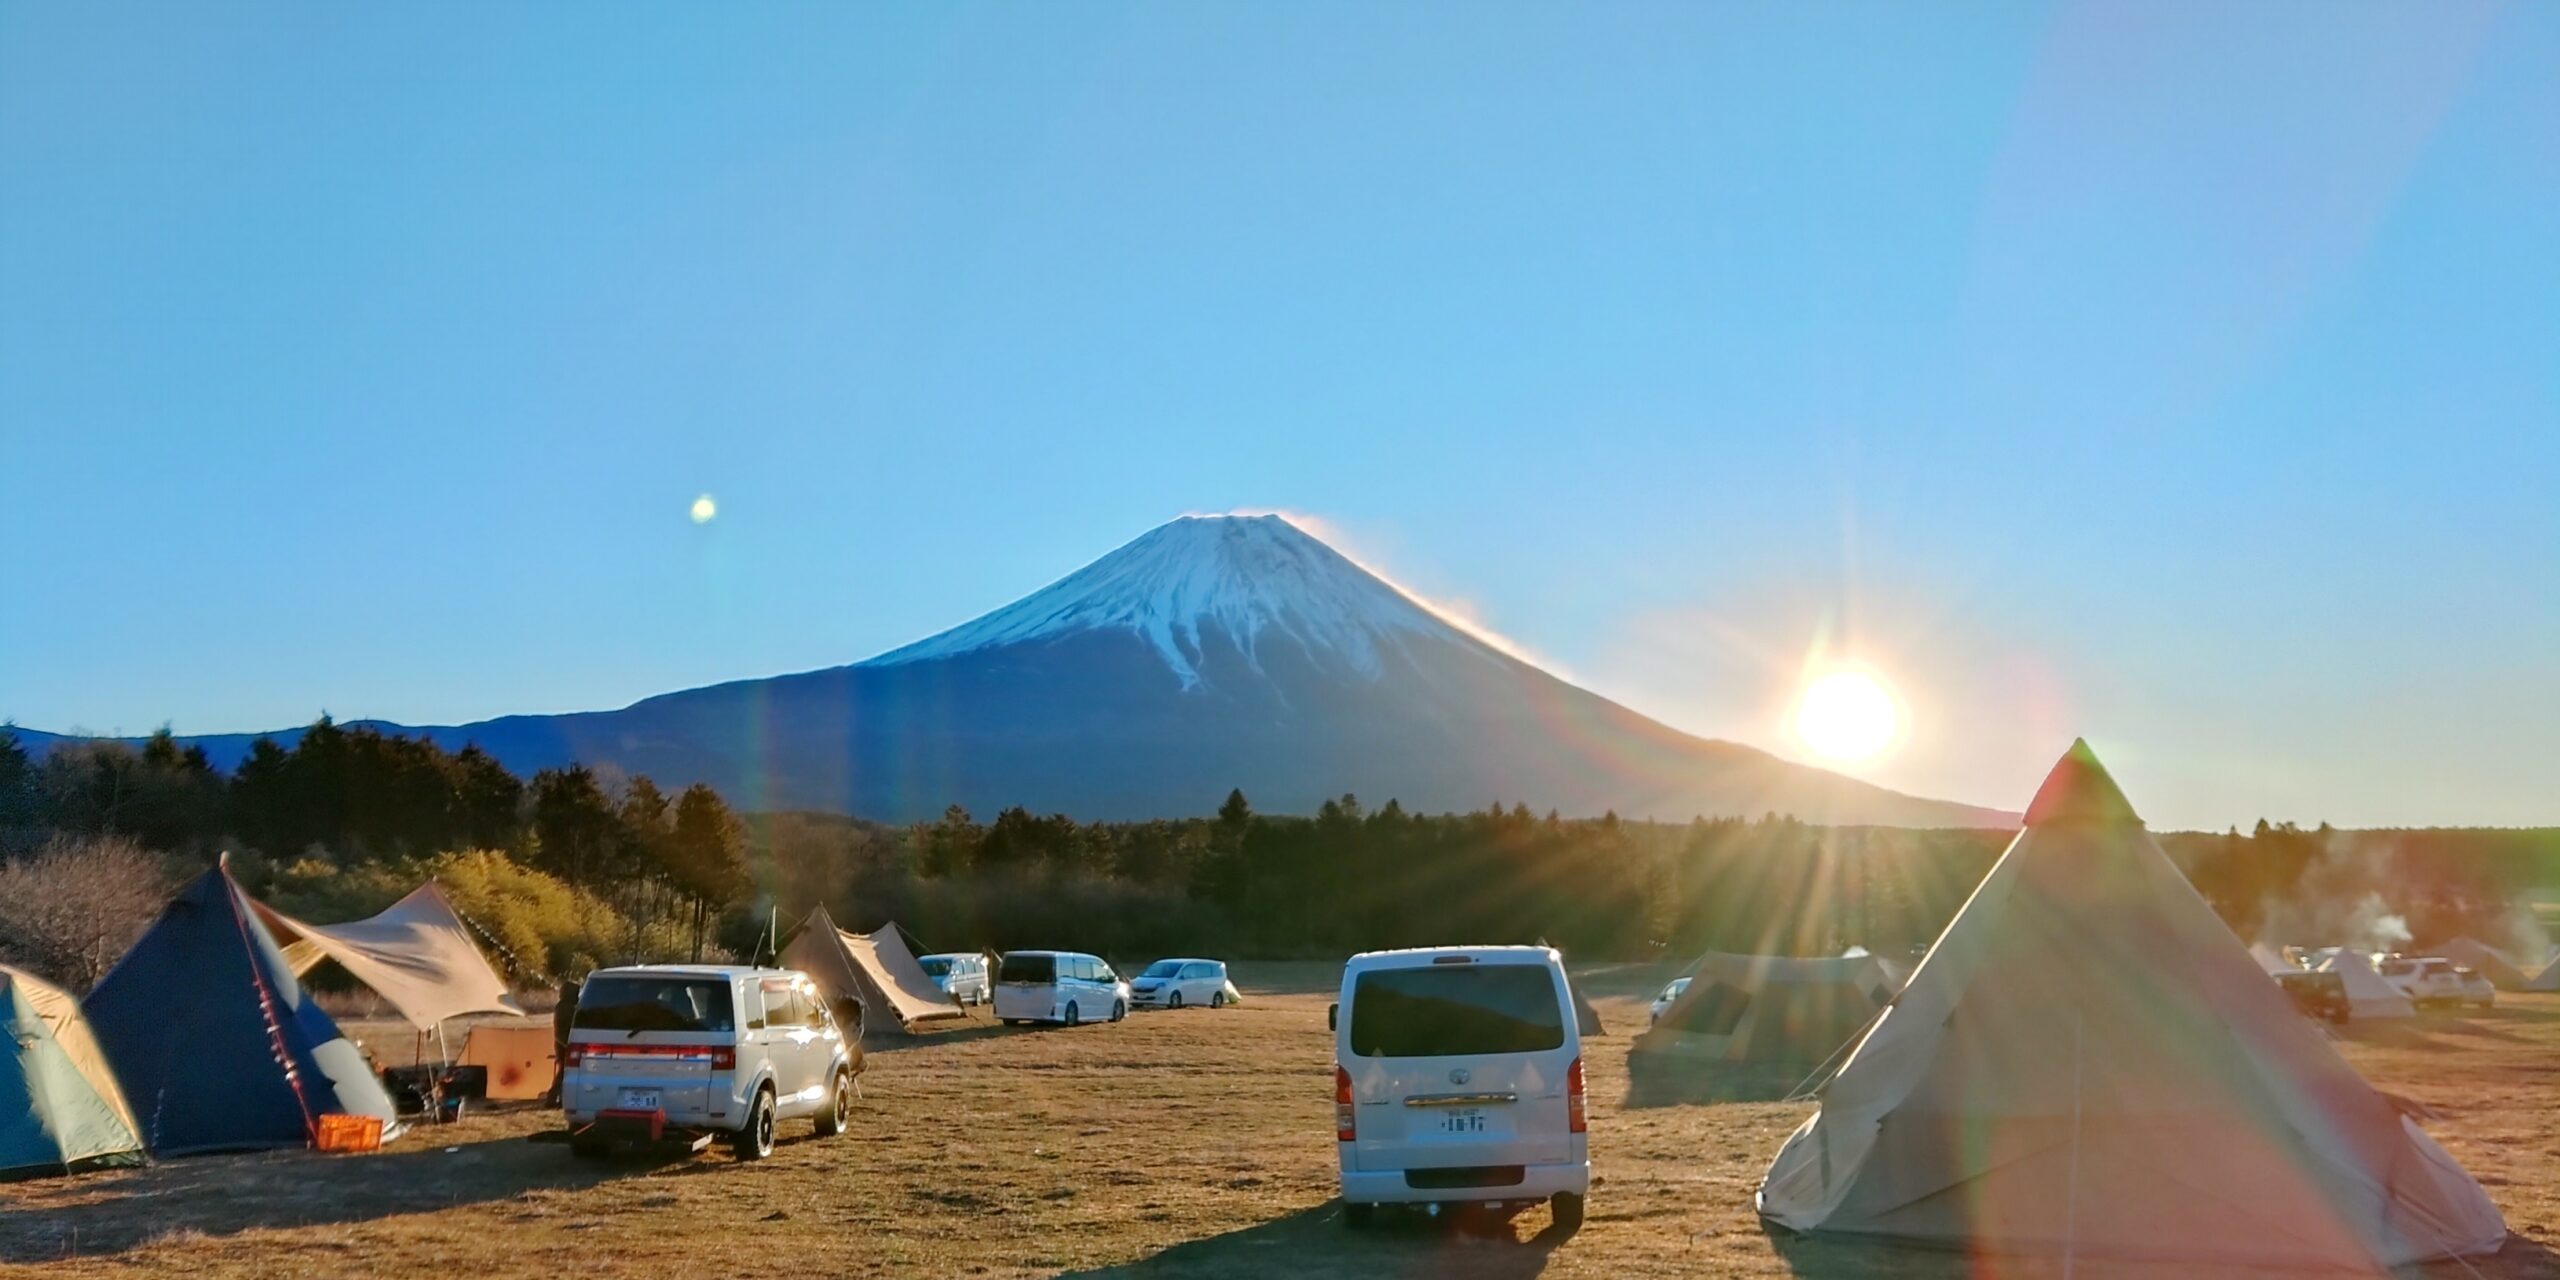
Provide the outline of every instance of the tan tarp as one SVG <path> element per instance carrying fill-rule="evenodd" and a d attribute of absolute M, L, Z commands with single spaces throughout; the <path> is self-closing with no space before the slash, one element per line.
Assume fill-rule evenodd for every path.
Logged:
<path fill-rule="evenodd" d="M 2320 971 L 2338 973 L 2349 1005 L 2351 1022 L 2415 1017 L 2415 1006 L 2405 993 L 2382 977 L 2362 952 L 2339 951 L 2320 964 Z"/>
<path fill-rule="evenodd" d="M 533 1100 L 546 1096 L 556 1076 L 554 1033 L 548 1026 L 503 1026 L 484 1024 L 472 1026 L 457 1062 L 466 1066 L 477 1065 L 487 1068 L 486 1097 L 499 1100 Z"/>
<path fill-rule="evenodd" d="M 1759 1211 L 1785 1229 L 1906 1239 L 1974 1251 L 2173 1260 L 2179 1274 L 2215 1274 L 2245 1265 L 2360 1270 L 2497 1250 L 2507 1234 L 2497 1208 L 2466 1172 L 2340 1057 L 2323 1032 L 2301 1016 L 2162 852 L 2084 743 L 2075 745 L 2039 791 L 2019 834 L 1916 970 L 1911 982 L 1824 1088 L 1820 1108 L 1780 1149 L 1758 1193 Z"/>
<path fill-rule="evenodd" d="M 2513 991 L 2526 989 L 2530 980 L 2524 971 L 2498 950 L 2469 937 L 2457 937 L 2425 953 L 2450 960 L 2457 965 L 2472 969 L 2490 982 L 2498 990 Z"/>
<path fill-rule="evenodd" d="M 467 929 L 437 886 L 429 881 L 373 918 L 320 927 L 295 920 L 258 903 L 258 913 L 277 941 L 293 974 L 299 976 L 325 960 L 334 960 L 423 1031 L 448 1018 L 474 1012 L 523 1013 L 500 978 L 470 938 Z"/>
<path fill-rule="evenodd" d="M 903 1029 L 926 1020 L 965 1016 L 966 1011 L 927 976 L 894 921 L 867 935 L 839 930 L 822 906 L 813 910 L 780 955 L 782 966 L 807 973 L 831 1001 L 851 997 L 862 1004 L 865 1029 L 876 1030 L 895 1025 Z"/>

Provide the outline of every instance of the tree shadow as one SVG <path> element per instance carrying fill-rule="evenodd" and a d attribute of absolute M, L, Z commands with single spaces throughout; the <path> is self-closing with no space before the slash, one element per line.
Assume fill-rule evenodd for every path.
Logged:
<path fill-rule="evenodd" d="M 459 1145 L 441 1143 L 432 1129 L 402 1140 L 419 1146 L 358 1157 L 298 1151 L 182 1158 L 133 1170 L 17 1184 L 0 1204 L 0 1263 L 28 1263 L 122 1253 L 166 1239 L 230 1235 L 257 1229 L 357 1223 L 512 1199 L 540 1189 L 574 1190 L 655 1171 L 667 1161 L 647 1159 L 596 1161 L 574 1159 L 564 1144 L 528 1141 L 513 1133 Z M 528 1204 L 527 1213 L 538 1217 L 545 1210 Z"/>
<path fill-rule="evenodd" d="M 1175 1245 L 1138 1262 L 1068 1273 L 1059 1280 L 1262 1280 L 1317 1275 L 1335 1278 L 1391 1280 L 1530 1280 L 1544 1272 L 1552 1253 L 1572 1235 L 1548 1224 L 1534 1234 L 1522 1235 L 1524 1214 L 1467 1209 L 1431 1217 L 1419 1211 L 1383 1212 L 1369 1228 L 1352 1229 L 1343 1222 L 1343 1206 L 1337 1201 L 1222 1235 Z M 1546 1215 L 1531 1210 L 1527 1222 L 1540 1223 Z"/>

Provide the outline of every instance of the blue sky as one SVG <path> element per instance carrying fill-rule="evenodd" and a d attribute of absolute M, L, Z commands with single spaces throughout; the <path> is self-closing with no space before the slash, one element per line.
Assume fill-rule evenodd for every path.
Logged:
<path fill-rule="evenodd" d="M 1885 672 L 1913 716 L 1903 749 L 1856 771 L 1911 791 L 2016 806 L 2075 733 L 2090 736 L 2156 825 L 2560 822 L 2560 30 L 2560 7 L 2445 4 L 1294 6 L 145 6 L 0 3 L 0 633 L 0 716 L 51 730 L 256 730 L 331 712 L 423 723 L 618 705 L 679 686 L 853 661 L 996 607 L 1182 511 L 1302 510 L 1420 591 L 1452 599 L 1579 680 L 1689 729 L 1790 752 L 1783 709 L 1814 652 Z"/>

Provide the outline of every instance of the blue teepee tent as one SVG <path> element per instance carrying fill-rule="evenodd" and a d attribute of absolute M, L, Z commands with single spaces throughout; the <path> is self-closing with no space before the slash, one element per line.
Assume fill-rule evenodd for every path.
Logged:
<path fill-rule="evenodd" d="M 151 1152 L 161 1155 L 298 1146 L 310 1142 L 319 1117 L 333 1112 L 394 1118 L 393 1104 L 363 1057 L 299 986 L 278 947 L 225 867 L 218 866 L 192 881 L 87 997 L 83 1009 L 123 1088 Z"/>
<path fill-rule="evenodd" d="M 73 997 L 23 971 L 0 965 L 0 1181 L 144 1162 L 138 1127 Z"/>

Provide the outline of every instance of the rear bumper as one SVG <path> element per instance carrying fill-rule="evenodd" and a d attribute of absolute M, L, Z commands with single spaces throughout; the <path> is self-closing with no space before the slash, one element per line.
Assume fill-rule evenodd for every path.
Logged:
<path fill-rule="evenodd" d="M 1426 1203 L 1502 1203 L 1543 1201 L 1557 1194 L 1587 1195 L 1590 1183 L 1590 1164 L 1586 1162 L 1522 1166 L 1522 1179 L 1514 1185 L 1457 1188 L 1445 1187 L 1419 1188 L 1410 1185 L 1405 1170 L 1340 1172 L 1343 1201 L 1365 1204 Z"/>

